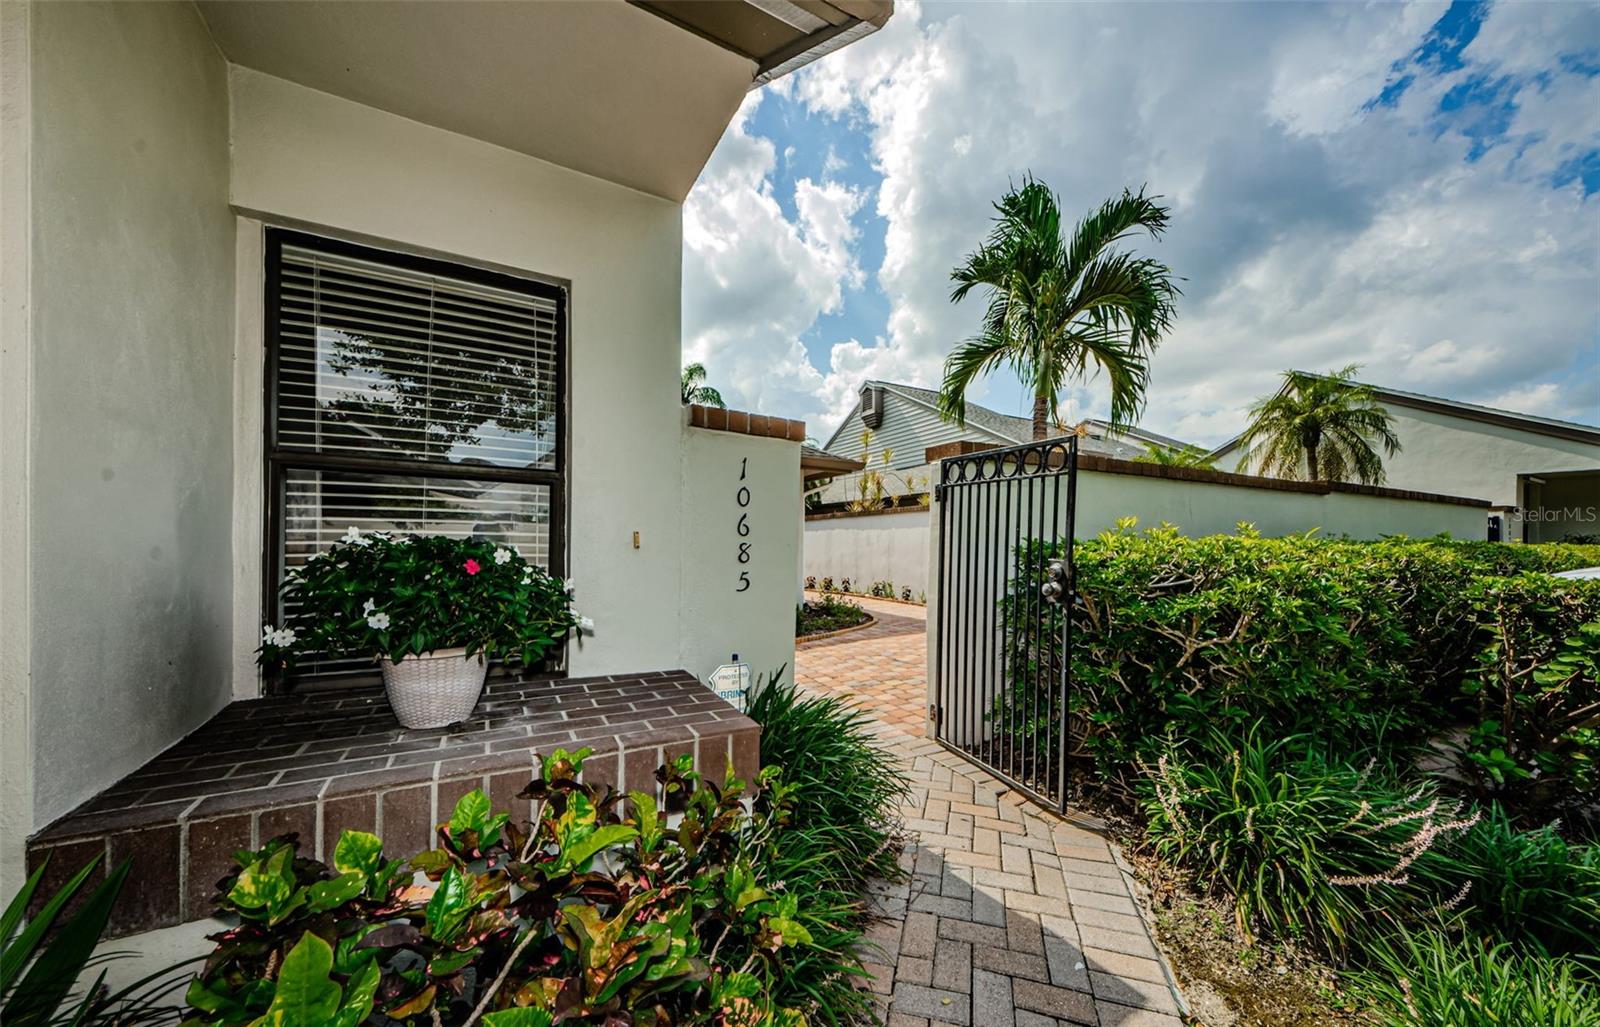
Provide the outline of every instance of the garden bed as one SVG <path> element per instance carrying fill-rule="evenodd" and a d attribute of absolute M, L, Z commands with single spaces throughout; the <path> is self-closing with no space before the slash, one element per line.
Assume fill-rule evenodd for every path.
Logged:
<path fill-rule="evenodd" d="M 1265 539 L 1253 534 L 1187 539 L 1172 531 L 1122 531 L 1078 545 L 1071 699 L 1074 799 L 1120 825 L 1127 850 L 1153 888 L 1156 919 L 1180 976 L 1247 1024 L 1374 1022 L 1409 1027 L 1600 1023 L 1594 938 L 1600 935 L 1600 828 L 1592 802 L 1600 740 L 1592 720 L 1600 692 L 1600 584 L 1554 578 L 1553 572 L 1600 562 L 1595 547 L 1388 540 Z M 1017 618 L 1007 704 L 1034 709 L 1024 683 L 1061 669 L 1054 648 L 1033 639 L 1054 634 L 1060 624 Z M 1011 605 L 1031 601 L 1054 550 L 1036 542 L 1020 547 Z"/>
<path fill-rule="evenodd" d="M 796 639 L 803 641 L 870 626 L 874 621 L 873 617 L 858 604 L 831 594 L 825 594 L 816 599 L 807 599 L 796 608 Z"/>

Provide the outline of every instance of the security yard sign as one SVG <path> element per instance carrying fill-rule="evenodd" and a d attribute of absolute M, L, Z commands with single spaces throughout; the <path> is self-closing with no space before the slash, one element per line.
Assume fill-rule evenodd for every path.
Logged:
<path fill-rule="evenodd" d="M 721 665 L 714 670 L 706 682 L 718 696 L 741 712 L 745 712 L 750 686 L 750 667 L 746 664 L 735 662 Z"/>

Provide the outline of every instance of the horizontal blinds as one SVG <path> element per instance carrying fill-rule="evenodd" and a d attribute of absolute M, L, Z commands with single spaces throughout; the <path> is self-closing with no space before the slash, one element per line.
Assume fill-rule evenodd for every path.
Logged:
<path fill-rule="evenodd" d="M 386 260 L 384 253 L 284 234 L 276 242 L 273 456 L 279 487 L 273 561 L 279 580 L 349 531 L 484 537 L 511 546 L 534 565 L 559 571 L 559 452 L 561 299 L 552 289 L 530 283 L 526 291 L 475 280 L 475 274 L 406 259 Z M 318 654 L 297 664 L 296 677 L 356 676 L 375 673 L 367 655 Z M 496 468 L 495 480 L 473 480 L 473 466 Z M 381 468 L 347 469 L 350 457 L 379 463 Z M 276 624 L 295 614 L 277 599 Z M 457 464 L 461 477 L 442 475 L 439 464 Z"/>
<path fill-rule="evenodd" d="M 558 364 L 558 309 L 556 299 L 285 242 L 281 247 L 278 271 L 276 444 L 283 450 L 386 459 L 405 459 L 553 471 L 557 464 Z"/>
<path fill-rule="evenodd" d="M 381 530 L 398 534 L 441 534 L 455 537 L 482 536 L 515 548 L 524 558 L 539 566 L 549 567 L 552 541 L 552 491 L 549 485 L 514 482 L 491 482 L 292 469 L 286 472 L 283 501 L 281 566 L 286 571 L 303 566 L 312 555 L 325 550 L 354 526 L 365 534 Z M 344 658 L 322 655 L 298 665 L 297 674 L 323 675 L 368 672 L 373 669 L 369 657 Z"/>

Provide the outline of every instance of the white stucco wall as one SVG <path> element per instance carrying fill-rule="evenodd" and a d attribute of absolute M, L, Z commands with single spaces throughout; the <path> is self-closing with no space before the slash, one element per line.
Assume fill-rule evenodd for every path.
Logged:
<path fill-rule="evenodd" d="M 49 821 L 139 765 L 216 711 L 229 697 L 230 540 L 233 220 L 227 208 L 228 134 L 226 67 L 192 4 L 44 4 L 31 5 L 31 381 L 26 528 L 33 793 L 30 829 Z"/>
<path fill-rule="evenodd" d="M 1113 527 L 1119 518 L 1135 516 L 1141 529 L 1169 522 L 1191 536 L 1232 533 L 1240 521 L 1252 523 L 1263 535 L 1276 536 L 1316 529 L 1322 534 L 1371 539 L 1386 535 L 1430 536 L 1446 532 L 1457 538 L 1483 539 L 1487 512 L 1483 507 L 1336 492 L 1318 494 L 1089 471 L 1081 471 L 1078 483 L 1075 536 L 1086 539 Z"/>
<path fill-rule="evenodd" d="M 1394 404 L 1384 403 L 1402 447 L 1398 454 L 1384 459 L 1387 487 L 1483 499 L 1498 507 L 1519 505 L 1518 475 L 1600 468 L 1600 445 Z M 1238 469 L 1243 455 L 1232 451 L 1220 460 L 1218 466 L 1230 470 Z"/>
<path fill-rule="evenodd" d="M 925 593 L 928 587 L 928 534 L 931 515 L 927 510 L 854 516 L 808 519 L 805 523 L 803 571 L 806 576 L 831 577 L 837 582 L 848 577 L 856 591 L 866 591 L 876 580 L 890 580 L 894 585 L 897 596 L 903 587 L 909 586 L 914 594 Z"/>
<path fill-rule="evenodd" d="M 679 660 L 678 598 L 681 576 L 679 479 L 682 413 L 676 388 L 680 355 L 681 208 L 676 204 L 503 149 L 236 66 L 232 70 L 233 202 L 241 211 L 269 222 L 291 222 L 441 256 L 570 281 L 570 576 L 576 581 L 578 606 L 598 623 L 596 633 L 570 652 L 569 669 L 579 675 L 666 668 Z"/>
<path fill-rule="evenodd" d="M 681 596 L 681 666 L 703 679 L 736 652 L 756 677 L 793 664 L 795 584 L 799 562 L 799 444 L 774 439 L 686 427 L 682 455 L 683 479 L 683 580 Z M 748 543 L 748 562 L 741 562 L 741 543 Z M 742 574 L 748 574 L 749 586 L 742 591 Z M 740 535 L 742 519 L 749 535 Z"/>
<path fill-rule="evenodd" d="M 1497 506 L 1518 504 L 1517 477 L 1521 474 L 1574 470 L 1600 470 L 1600 444 L 1558 438 L 1441 414 L 1389 405 L 1403 449 L 1399 454 L 1386 460 L 1388 486 L 1482 498 Z"/>

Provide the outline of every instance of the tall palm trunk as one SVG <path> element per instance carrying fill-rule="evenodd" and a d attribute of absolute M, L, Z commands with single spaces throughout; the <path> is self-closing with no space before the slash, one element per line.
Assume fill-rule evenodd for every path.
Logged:
<path fill-rule="evenodd" d="M 1046 439 L 1049 435 L 1050 396 L 1038 395 L 1034 401 L 1032 420 L 1032 438 L 1037 441 Z"/>

